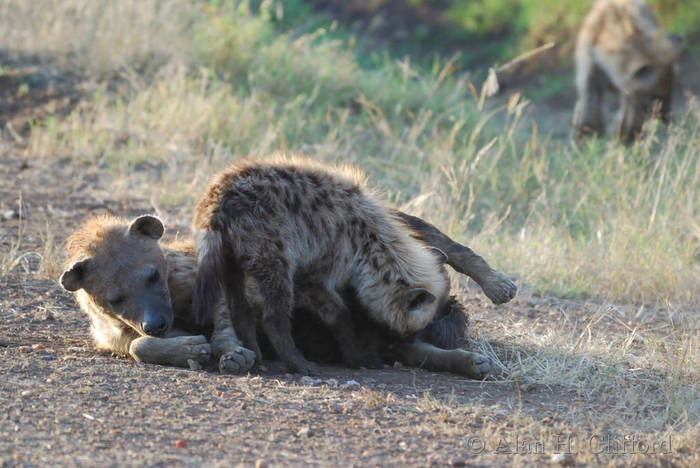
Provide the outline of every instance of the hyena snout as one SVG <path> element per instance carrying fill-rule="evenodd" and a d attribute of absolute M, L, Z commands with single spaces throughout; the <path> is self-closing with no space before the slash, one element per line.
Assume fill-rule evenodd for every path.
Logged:
<path fill-rule="evenodd" d="M 157 337 L 161 337 L 167 333 L 172 323 L 173 317 L 172 307 L 168 304 L 150 301 L 145 301 L 142 307 L 143 312 L 140 324 L 141 330 L 147 335 Z"/>

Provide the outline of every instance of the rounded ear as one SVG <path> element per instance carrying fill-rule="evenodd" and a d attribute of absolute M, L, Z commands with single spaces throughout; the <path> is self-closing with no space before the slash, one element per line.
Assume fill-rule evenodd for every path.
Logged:
<path fill-rule="evenodd" d="M 164 227 L 162 221 L 158 218 L 152 215 L 143 215 L 133 220 L 128 229 L 128 234 L 134 234 L 143 235 L 157 240 L 161 238 L 164 232 Z"/>
<path fill-rule="evenodd" d="M 426 289 L 422 288 L 414 288 L 407 292 L 406 298 L 408 305 L 408 310 L 413 310 L 433 302 L 437 299 L 431 292 Z"/>
<path fill-rule="evenodd" d="M 448 260 L 448 255 L 442 250 L 436 247 L 430 245 L 429 249 L 438 259 L 441 265 L 444 265 Z"/>
<path fill-rule="evenodd" d="M 82 288 L 87 270 L 90 260 L 88 259 L 84 259 L 75 262 L 66 270 L 60 275 L 59 281 L 63 288 L 72 292 Z"/>
<path fill-rule="evenodd" d="M 676 55 L 679 56 L 682 52 L 684 44 L 684 38 L 680 34 L 674 33 L 669 33 L 667 36 L 670 41 L 673 45 L 675 49 Z"/>

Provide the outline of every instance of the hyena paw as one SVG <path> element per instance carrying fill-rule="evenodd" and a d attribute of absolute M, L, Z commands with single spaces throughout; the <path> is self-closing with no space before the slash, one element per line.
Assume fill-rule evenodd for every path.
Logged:
<path fill-rule="evenodd" d="M 469 356 L 465 359 L 463 371 L 462 373 L 466 376 L 471 378 L 480 380 L 493 373 L 495 368 L 491 360 L 487 356 L 476 353 L 469 353 Z"/>
<path fill-rule="evenodd" d="M 285 363 L 289 372 L 294 373 L 298 373 L 304 375 L 320 375 L 320 367 L 316 364 L 312 362 L 308 361 L 304 359 L 300 359 L 292 361 L 290 360 Z"/>
<path fill-rule="evenodd" d="M 221 373 L 238 374 L 248 371 L 255 363 L 255 353 L 248 349 L 240 346 L 235 350 L 222 354 L 219 359 L 219 369 Z"/>
<path fill-rule="evenodd" d="M 495 304 L 502 304 L 508 302 L 515 297 L 517 291 L 517 287 L 513 282 L 500 272 L 494 271 L 487 279 L 480 284 L 484 292 L 491 301 Z"/>
<path fill-rule="evenodd" d="M 181 341 L 183 348 L 185 360 L 193 360 L 200 363 L 206 363 L 210 358 L 212 350 L 210 345 L 205 337 L 201 335 L 189 336 L 177 337 L 177 339 Z"/>

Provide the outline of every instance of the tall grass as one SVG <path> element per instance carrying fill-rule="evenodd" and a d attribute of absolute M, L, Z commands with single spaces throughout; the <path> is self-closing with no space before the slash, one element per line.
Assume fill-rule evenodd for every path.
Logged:
<path fill-rule="evenodd" d="M 119 185 L 151 195 L 167 207 L 191 206 L 208 175 L 234 158 L 274 151 L 301 151 L 329 162 L 353 162 L 363 167 L 397 204 L 425 217 L 489 257 L 494 263 L 544 291 L 567 296 L 602 296 L 615 301 L 697 304 L 700 287 L 700 210 L 698 199 L 700 164 L 700 105 L 694 101 L 670 129 L 650 127 L 645 138 L 628 147 L 606 140 L 567 141 L 537 134 L 537 124 L 521 117 L 528 104 L 515 96 L 500 109 L 481 111 L 465 75 L 457 74 L 448 60 L 426 70 L 405 61 L 387 61 L 371 70 L 360 67 L 353 52 L 340 42 L 326 39 L 323 30 L 295 36 L 276 30 L 271 19 L 277 13 L 270 1 L 254 14 L 246 2 L 200 2 L 43 0 L 39 3 L 0 1 L 0 24 L 5 32 L 0 43 L 5 53 L 35 57 L 85 79 L 106 78 L 69 116 L 43 121 L 32 130 L 27 155 L 51 160 L 62 155 L 111 168 L 133 183 Z"/>

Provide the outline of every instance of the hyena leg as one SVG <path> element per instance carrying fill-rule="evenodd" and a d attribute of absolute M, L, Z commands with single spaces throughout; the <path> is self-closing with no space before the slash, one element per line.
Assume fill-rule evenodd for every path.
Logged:
<path fill-rule="evenodd" d="M 248 371 L 255 364 L 255 352 L 244 347 L 237 336 L 232 323 L 231 314 L 226 300 L 220 299 L 217 303 L 215 311 L 215 323 L 214 332 L 211 338 L 212 354 L 219 359 L 219 370 L 223 373 L 231 373 L 235 374 Z"/>
<path fill-rule="evenodd" d="M 304 285 L 304 295 L 295 295 L 295 307 L 300 307 L 315 312 L 330 329 L 333 336 L 338 343 L 344 363 L 350 367 L 380 368 L 383 363 L 376 350 L 360 348 L 351 313 L 338 293 L 318 283 L 315 287 Z M 313 291 L 313 297 L 308 293 Z"/>
<path fill-rule="evenodd" d="M 233 323 L 234 327 L 245 347 L 253 351 L 258 362 L 262 362 L 263 358 L 262 352 L 257 341 L 256 323 L 255 318 L 247 313 L 242 313 L 237 309 L 233 316 Z"/>
<path fill-rule="evenodd" d="M 130 342 L 129 349 L 129 354 L 136 361 L 156 364 L 180 367 L 188 367 L 188 360 L 194 360 L 201 363 L 207 362 L 210 358 L 211 348 L 205 337 L 200 335 L 196 336 L 188 335 L 190 336 L 179 336 L 166 338 L 144 337 L 139 337 Z"/>
<path fill-rule="evenodd" d="M 577 85 L 578 97 L 574 112 L 573 124 L 579 134 L 594 134 L 603 135 L 605 131 L 602 109 L 602 102 L 604 87 L 608 80 L 603 71 L 598 68 L 590 59 L 585 60 L 580 60 L 577 64 Z"/>
<path fill-rule="evenodd" d="M 448 256 L 447 263 L 455 270 L 470 277 L 476 281 L 490 300 L 495 304 L 501 304 L 510 301 L 515 295 L 517 291 L 516 285 L 502 273 L 492 269 L 486 261 L 471 249 L 454 241 L 434 226 L 420 218 L 397 211 L 399 218 L 415 232 L 424 242 L 441 250 Z"/>
<path fill-rule="evenodd" d="M 470 352 L 460 349 L 446 350 L 438 348 L 431 344 L 417 340 L 412 342 L 403 342 L 393 345 L 387 354 L 390 358 L 410 367 L 418 367 L 433 371 L 441 371 L 453 373 L 475 379 L 482 379 L 494 369 L 489 358 L 481 354 Z"/>
<path fill-rule="evenodd" d="M 317 374 L 320 370 L 317 365 L 306 360 L 294 343 L 292 336 L 291 317 L 293 306 L 293 295 L 291 275 L 278 259 L 270 259 L 266 261 L 258 256 L 250 272 L 256 283 L 260 295 L 261 325 L 267 336 L 279 359 L 285 363 L 290 372 L 296 372 L 304 374 Z"/>

